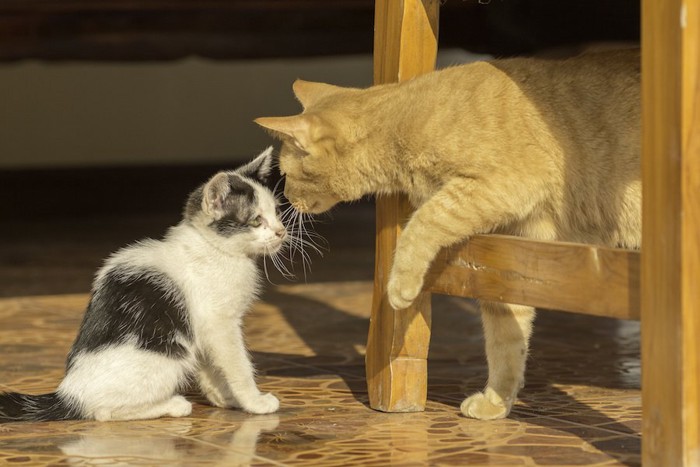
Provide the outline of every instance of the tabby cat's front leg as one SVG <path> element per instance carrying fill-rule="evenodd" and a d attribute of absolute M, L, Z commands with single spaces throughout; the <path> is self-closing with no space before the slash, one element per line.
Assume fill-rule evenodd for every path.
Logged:
<path fill-rule="evenodd" d="M 425 276 L 432 261 L 441 247 L 435 243 L 428 240 L 420 241 L 420 229 L 416 227 L 412 228 L 407 227 L 398 242 L 387 287 L 387 292 L 390 305 L 396 310 L 408 308 L 420 293 L 423 286 Z"/>
<path fill-rule="evenodd" d="M 489 376 L 487 387 L 483 391 L 466 398 L 461 405 L 461 411 L 465 416 L 484 420 L 505 418 L 509 413 L 524 382 L 524 375 L 535 310 L 531 307 L 488 302 L 481 302 L 482 322 L 484 330 Z"/>
<path fill-rule="evenodd" d="M 509 199 L 492 194 L 493 187 L 498 185 L 493 180 L 489 187 L 471 179 L 454 179 L 446 184 L 414 212 L 398 240 L 387 288 L 388 299 L 393 309 L 404 309 L 411 305 L 422 290 L 426 273 L 435 257 L 442 248 L 466 239 L 473 234 L 488 231 L 501 222 L 514 209 L 509 204 Z"/>

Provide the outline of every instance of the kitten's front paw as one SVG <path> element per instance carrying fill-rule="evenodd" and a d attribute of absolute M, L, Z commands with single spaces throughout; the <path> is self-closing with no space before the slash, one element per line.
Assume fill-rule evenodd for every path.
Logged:
<path fill-rule="evenodd" d="M 488 388 L 483 392 L 478 392 L 467 398 L 463 401 L 460 407 L 461 413 L 467 417 L 483 420 L 490 420 L 501 419 L 507 417 L 512 407 L 512 402 L 504 401 L 492 388 Z"/>
<path fill-rule="evenodd" d="M 399 310 L 407 308 L 413 303 L 420 292 L 423 284 L 421 279 L 416 277 L 410 273 L 404 274 L 393 272 L 391 273 L 387 287 L 387 292 L 389 303 L 395 310 Z"/>
<path fill-rule="evenodd" d="M 247 412 L 255 414 L 266 414 L 276 412 L 279 408 L 280 402 L 271 392 L 266 394 L 261 394 L 247 400 L 245 404 L 242 404 L 242 408 Z"/>

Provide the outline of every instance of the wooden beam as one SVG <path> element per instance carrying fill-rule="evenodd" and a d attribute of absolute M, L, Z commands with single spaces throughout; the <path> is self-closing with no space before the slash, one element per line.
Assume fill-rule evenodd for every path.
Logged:
<path fill-rule="evenodd" d="M 700 29 L 700 0 L 642 0 L 642 42 L 643 164 L 643 244 L 641 270 L 642 300 L 642 379 L 643 414 L 642 458 L 644 466 L 700 466 L 700 346 L 697 341 L 700 334 L 700 94 L 698 73 Z"/>
<path fill-rule="evenodd" d="M 474 237 L 464 245 L 444 250 L 436 260 L 426 280 L 426 290 L 439 293 L 581 313 L 627 319 L 639 319 L 639 252 L 608 248 L 591 245 L 559 242 L 543 242 L 515 237 L 496 235 L 480 235 Z"/>
<path fill-rule="evenodd" d="M 389 196 L 377 199 L 376 224 L 376 246 L 374 291 L 366 358 L 366 369 L 370 406 L 377 410 L 392 412 L 406 412 L 423 410 L 427 396 L 427 358 L 430 335 L 431 312 L 429 294 L 421 294 L 411 308 L 397 312 L 391 308 L 386 297 L 386 287 L 395 249 L 402 225 L 410 213 L 410 208 L 405 196 Z M 420 0 L 386 1 L 376 0 L 375 5 L 375 31 L 374 80 L 375 84 L 405 80 L 434 69 L 437 54 L 438 0 Z"/>

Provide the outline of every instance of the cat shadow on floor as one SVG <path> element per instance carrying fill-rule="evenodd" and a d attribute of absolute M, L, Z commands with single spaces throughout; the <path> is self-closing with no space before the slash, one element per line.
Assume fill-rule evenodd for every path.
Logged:
<path fill-rule="evenodd" d="M 525 386 L 508 418 L 551 430 L 569 433 L 625 465 L 638 465 L 640 461 L 640 394 L 639 322 L 626 321 L 546 310 L 538 310 L 528 363 Z M 429 384 L 427 398 L 453 406 L 460 404 L 463 394 L 470 394 L 482 389 L 486 382 L 485 358 L 481 346 L 472 346 L 472 355 L 465 355 L 452 369 L 454 377 L 462 383 L 451 391 L 444 386 L 438 392 Z M 433 343 L 443 336 L 450 337 L 455 327 L 464 327 L 447 313 L 433 312 Z M 541 463 L 556 464 L 556 458 L 547 461 L 543 458 Z M 536 455 L 547 456 L 557 454 L 544 452 Z M 434 367 L 429 360 L 430 372 Z M 487 423 L 491 422 L 472 421 L 472 423 Z M 457 317 L 463 324 L 465 319 Z M 469 350 L 462 347 L 457 351 Z"/>
<path fill-rule="evenodd" d="M 253 360 L 261 371 L 266 369 L 256 362 L 271 359 L 287 363 L 286 367 L 276 365 L 265 373 L 274 376 L 291 376 L 298 377 L 324 375 L 335 375 L 341 378 L 356 400 L 368 406 L 368 397 L 365 383 L 364 356 L 361 350 L 366 344 L 368 320 L 345 312 L 323 301 L 313 299 L 300 294 L 285 293 L 276 288 L 269 288 L 264 295 L 264 301 L 277 307 L 283 317 L 312 353 L 312 356 L 281 353 L 253 352 Z"/>
<path fill-rule="evenodd" d="M 541 311 L 535 331 L 526 384 L 510 418 L 527 423 L 570 433 L 620 462 L 628 462 L 639 451 L 640 437 L 637 430 L 613 419 L 594 407 L 602 405 L 608 410 L 616 410 L 617 401 L 601 404 L 600 399 L 606 396 L 595 388 L 639 389 L 638 329 L 634 323 L 557 312 Z M 354 316 L 324 301 L 271 288 L 264 296 L 265 301 L 279 308 L 283 317 L 312 352 L 312 356 L 262 352 L 253 352 L 253 359 L 263 373 L 272 376 L 311 377 L 325 375 L 335 375 L 342 379 L 355 400 L 369 408 L 362 350 L 366 343 L 369 320 L 361 316 Z M 487 375 L 479 317 L 475 303 L 465 299 L 434 295 L 433 301 L 432 339 L 429 366 L 428 400 L 449 406 L 448 410 L 458 411 L 459 404 L 465 395 L 482 389 Z M 596 392 L 601 393 L 594 406 L 578 401 L 571 390 L 565 391 L 561 386 L 584 387 L 584 397 Z M 465 419 L 465 425 L 475 423 L 490 423 Z M 273 361 L 290 363 L 284 367 Z"/>
<path fill-rule="evenodd" d="M 584 402 L 578 400 L 570 394 L 559 388 L 560 382 L 553 381 L 538 390 L 528 390 L 527 384 L 520 397 L 520 404 L 515 406 L 509 418 L 556 431 L 570 433 L 606 455 L 612 457 L 622 465 L 631 466 L 641 465 L 641 436 L 638 429 L 614 419 Z M 612 401 L 605 409 L 610 410 L 610 406 L 617 406 L 616 402 Z M 620 407 L 612 410 L 624 411 L 627 407 Z M 636 412 L 632 412 L 633 417 L 637 416 Z"/>

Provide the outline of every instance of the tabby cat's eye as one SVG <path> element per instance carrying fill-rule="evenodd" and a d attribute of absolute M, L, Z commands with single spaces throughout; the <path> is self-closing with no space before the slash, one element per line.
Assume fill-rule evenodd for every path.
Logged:
<path fill-rule="evenodd" d="M 292 139 L 292 143 L 295 148 L 296 149 L 301 152 L 301 155 L 304 156 L 308 155 L 308 153 L 306 150 L 297 139 Z"/>
<path fill-rule="evenodd" d="M 248 224 L 250 226 L 255 227 L 259 227 L 262 223 L 262 218 L 261 216 L 257 216 L 249 221 Z"/>

